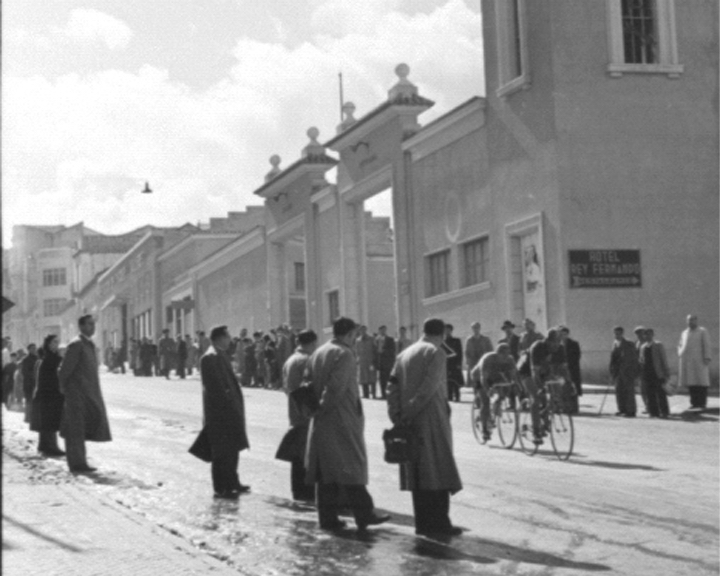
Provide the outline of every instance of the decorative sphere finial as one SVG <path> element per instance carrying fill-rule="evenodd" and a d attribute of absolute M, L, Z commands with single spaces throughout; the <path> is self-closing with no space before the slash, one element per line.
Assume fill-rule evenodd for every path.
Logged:
<path fill-rule="evenodd" d="M 316 142 L 319 135 L 319 129 L 316 127 L 311 127 L 307 130 L 306 134 L 314 144 Z"/>
<path fill-rule="evenodd" d="M 270 157 L 270 163 L 273 167 L 274 168 L 278 168 L 281 161 L 281 157 L 279 155 L 275 154 Z"/>
<path fill-rule="evenodd" d="M 405 63 L 401 63 L 396 66 L 395 71 L 396 75 L 400 78 L 401 81 L 406 80 L 410 72 L 410 67 Z"/>

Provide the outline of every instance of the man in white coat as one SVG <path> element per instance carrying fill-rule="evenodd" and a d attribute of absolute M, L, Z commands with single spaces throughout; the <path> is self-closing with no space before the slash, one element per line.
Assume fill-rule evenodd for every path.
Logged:
<path fill-rule="evenodd" d="M 391 516 L 375 514 L 373 500 L 366 487 L 368 483 L 368 464 L 364 433 L 364 415 L 358 388 L 356 358 L 353 350 L 357 325 L 353 320 L 341 316 L 333 324 L 333 339 L 317 349 L 307 361 L 306 376 L 319 402 L 319 409 L 315 412 L 310 425 L 306 456 L 307 483 L 316 484 L 316 499 L 320 528 L 327 530 L 339 530 L 346 524 L 338 518 L 338 499 L 342 485 L 359 530 L 363 531 L 369 526 L 386 522 Z"/>
<path fill-rule="evenodd" d="M 446 379 L 446 354 L 443 349 L 445 325 L 441 319 L 428 319 L 423 326 L 424 336 L 401 353 L 395 363 L 388 391 L 388 413 L 393 424 L 409 426 L 412 433 L 411 461 L 400 466 L 401 489 L 412 491 L 415 518 L 416 534 L 425 535 L 456 536 L 463 530 L 452 525 L 449 517 L 450 495 L 462 490 L 462 485 L 453 454 L 452 437 Z"/>
<path fill-rule="evenodd" d="M 679 386 L 685 386 L 689 389 L 691 408 L 704 409 L 707 405 L 707 396 L 709 385 L 709 365 L 711 361 L 711 347 L 707 330 L 703 327 L 698 326 L 698 320 L 696 315 L 692 314 L 687 317 L 687 327 L 682 333 L 678 347 L 679 369 L 679 377 L 678 382 Z"/>

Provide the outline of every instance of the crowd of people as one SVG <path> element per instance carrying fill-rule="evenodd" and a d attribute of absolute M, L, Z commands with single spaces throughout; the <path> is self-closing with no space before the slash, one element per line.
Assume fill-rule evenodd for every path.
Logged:
<path fill-rule="evenodd" d="M 541 334 L 531 319 L 523 320 L 523 332 L 516 335 L 514 323 L 508 320 L 500 327 L 504 335 L 495 346 L 476 321 L 464 343 L 453 335 L 455 327 L 436 318 L 425 321 L 422 336 L 413 343 L 402 326 L 396 339 L 381 325 L 373 335 L 349 318 L 338 318 L 333 325 L 333 339 L 320 346 L 313 330 L 296 331 L 287 326 L 250 335 L 244 329 L 233 339 L 225 326 L 215 327 L 207 338 L 203 332 L 172 338 L 166 328 L 157 344 L 147 339 L 131 339 L 127 359 L 134 374 L 169 376 L 173 369 L 180 379 L 198 368 L 203 386 L 203 428 L 190 451 L 210 463 L 215 498 L 234 499 L 251 488 L 239 482 L 239 452 L 249 447 L 242 388 L 250 386 L 282 387 L 287 394 L 290 431 L 284 440 L 292 438 L 291 488 L 294 499 L 316 503 L 320 528 L 334 530 L 346 526 L 337 514 L 342 503 L 352 510 L 359 530 L 389 520 L 389 515 L 376 513 L 369 491 L 362 397 L 386 399 L 391 424 L 409 431 L 412 447 L 408 461 L 400 463 L 401 489 L 412 492 L 417 534 L 458 535 L 449 518 L 450 496 L 463 488 L 452 450 L 449 402 L 459 400 L 459 388 L 468 383 L 483 406 L 483 422 L 487 424 L 490 393 L 497 384 L 518 384 L 518 389 L 532 398 L 547 379 L 558 378 L 565 384 L 567 412 L 577 412 L 582 387 L 580 346 L 562 325 Z M 7 409 L 22 410 L 31 430 L 38 432 L 38 452 L 47 456 L 66 456 L 70 471 L 82 473 L 96 470 L 88 464 L 84 442 L 112 440 L 99 380 L 99 353 L 93 341 L 95 322 L 89 314 L 78 319 L 79 334 L 62 353 L 57 335 L 47 335 L 39 351 L 34 343 L 13 352 L 10 340 L 3 338 L 2 394 Z M 671 376 L 665 349 L 650 327 L 635 328 L 636 342 L 625 339 L 623 327 L 616 326 L 609 367 L 615 388 L 619 416 L 636 416 L 635 386 L 639 384 L 648 417 L 669 417 L 666 387 Z M 699 326 L 696 315 L 689 315 L 678 346 L 679 384 L 689 389 L 691 408 L 706 408 L 711 348 L 707 330 Z M 106 351 L 107 367 L 124 369 L 123 349 Z M 65 452 L 58 446 L 58 431 L 65 441 Z M 536 429 L 536 442 L 543 443 L 540 431 Z M 537 424 L 537 412 L 533 406 L 533 425 Z"/>

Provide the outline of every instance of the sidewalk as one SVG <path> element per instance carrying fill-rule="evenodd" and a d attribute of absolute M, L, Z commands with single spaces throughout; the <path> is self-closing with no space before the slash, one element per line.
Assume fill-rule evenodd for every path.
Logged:
<path fill-rule="evenodd" d="M 50 462 L 37 457 L 34 452 L 35 447 L 9 429 L 6 418 L 3 427 L 2 574 L 9 576 L 54 575 L 76 575 L 149 576 L 168 575 L 179 576 L 201 574 L 226 575 L 241 573 L 110 500 L 89 491 L 64 468 L 64 461 Z"/>

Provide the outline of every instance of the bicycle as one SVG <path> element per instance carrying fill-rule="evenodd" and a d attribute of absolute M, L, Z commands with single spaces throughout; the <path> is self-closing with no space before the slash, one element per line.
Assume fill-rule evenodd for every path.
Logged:
<path fill-rule="evenodd" d="M 498 383 L 491 386 L 489 430 L 491 435 L 493 429 L 497 428 L 499 441 L 505 449 L 512 449 L 518 436 L 516 400 L 518 396 L 516 387 L 514 383 Z M 482 399 L 476 392 L 471 409 L 471 425 L 476 440 L 481 444 L 486 444 L 488 440 L 484 435 L 481 416 Z"/>
<path fill-rule="evenodd" d="M 542 403 L 539 411 L 540 425 L 540 433 L 542 437 L 550 436 L 552 447 L 557 457 L 561 460 L 567 460 L 571 456 L 574 446 L 574 428 L 572 416 L 565 410 L 563 399 L 565 384 L 564 380 L 548 380 L 537 394 L 535 400 Z M 521 448 L 527 455 L 534 455 L 539 450 L 539 444 L 535 442 L 530 397 L 521 401 L 518 420 L 518 434 Z"/>

